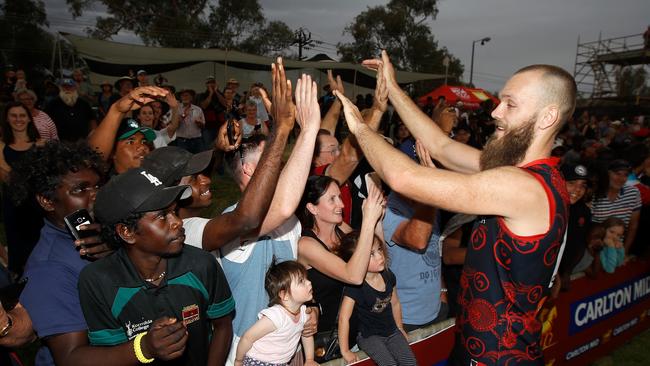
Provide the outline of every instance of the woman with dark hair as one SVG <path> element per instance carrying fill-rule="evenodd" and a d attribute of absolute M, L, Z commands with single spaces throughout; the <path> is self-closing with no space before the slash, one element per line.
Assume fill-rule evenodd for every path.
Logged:
<path fill-rule="evenodd" d="M 173 94 L 169 93 L 165 98 L 166 104 L 170 106 L 172 113 L 171 122 L 163 128 L 159 129 L 155 128 L 160 121 L 156 121 L 156 111 L 154 107 L 154 103 L 162 103 L 158 100 L 153 101 L 142 106 L 138 112 L 137 118 L 141 126 L 152 129 L 155 134 L 155 138 L 153 141 L 154 148 L 159 148 L 167 146 L 176 139 L 176 131 L 179 127 L 180 119 L 178 108 L 178 102 Z"/>
<path fill-rule="evenodd" d="M 342 295 L 344 284 L 358 285 L 362 283 L 368 268 L 372 240 L 360 242 L 354 253 L 347 263 L 336 254 L 343 235 L 352 231 L 351 227 L 343 222 L 343 203 L 341 199 L 339 186 L 334 179 L 326 176 L 310 176 L 308 180 L 297 214 L 303 227 L 303 234 L 298 245 L 298 261 L 307 268 L 308 278 L 312 283 L 314 299 L 320 306 L 321 311 L 318 324 L 319 332 L 337 328 L 337 315 Z M 363 203 L 363 221 L 361 227 L 361 235 L 370 235 L 374 232 L 383 238 L 383 230 L 381 226 L 381 220 L 385 206 L 385 200 L 380 190 L 372 184 L 368 185 L 369 196 Z"/>
<path fill-rule="evenodd" d="M 635 239 L 639 224 L 640 211 L 642 204 L 639 190 L 635 186 L 626 185 L 627 179 L 632 167 L 626 160 L 618 159 L 609 163 L 606 174 L 601 176 L 598 183 L 598 188 L 592 204 L 592 222 L 601 223 L 611 217 L 616 217 L 623 220 L 626 225 L 625 243 L 624 244 L 626 254 L 628 254 L 631 246 Z"/>
<path fill-rule="evenodd" d="M 39 238 L 42 221 L 42 217 L 34 200 L 29 200 L 19 205 L 15 205 L 9 197 L 7 186 L 9 174 L 13 166 L 24 157 L 25 153 L 31 149 L 37 144 L 41 145 L 40 135 L 34 124 L 29 109 L 19 102 L 11 102 L 6 105 L 2 123 L 3 136 L 0 145 L 0 177 L 3 182 L 3 214 L 9 254 L 9 270 L 17 274 L 21 274 L 25 263 L 28 257 Z"/>

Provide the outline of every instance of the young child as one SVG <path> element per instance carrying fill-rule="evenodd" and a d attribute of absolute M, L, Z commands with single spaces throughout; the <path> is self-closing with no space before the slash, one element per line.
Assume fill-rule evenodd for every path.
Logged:
<path fill-rule="evenodd" d="M 600 254 L 600 258 L 603 269 L 608 273 L 614 273 L 615 269 L 623 264 L 625 259 L 624 237 L 625 231 L 625 224 L 623 220 L 612 217 L 603 222 L 602 226 L 605 230 L 603 241 L 604 246 Z"/>
<path fill-rule="evenodd" d="M 386 266 L 387 251 L 382 240 L 375 235 L 366 237 L 358 232 L 353 232 L 342 238 L 338 253 L 346 261 L 350 258 L 356 247 L 358 242 L 362 240 L 373 240 L 368 267 L 364 282 L 359 286 L 354 287 L 346 286 L 339 313 L 338 331 L 341 354 L 348 364 L 358 360 L 355 354 L 349 350 L 349 320 L 354 309 L 358 317 L 360 332 L 356 339 L 360 349 L 367 353 L 377 365 L 416 365 L 416 360 L 407 340 L 407 335 L 402 326 L 401 306 L 396 291 L 396 277 Z"/>
<path fill-rule="evenodd" d="M 296 352 L 298 340 L 299 342 L 304 325 L 307 319 L 305 303 L 312 300 L 312 288 L 311 283 L 307 278 L 307 274 L 304 266 L 296 261 L 286 261 L 276 264 L 274 259 L 266 274 L 265 287 L 270 299 L 269 308 L 264 309 L 258 314 L 259 320 L 249 329 L 242 336 L 237 347 L 235 366 L 245 365 L 250 366 L 285 365 L 289 362 Z M 314 360 L 314 346 L 313 337 L 302 337 L 302 343 L 305 355 L 305 366 L 314 366 L 318 365 Z"/>

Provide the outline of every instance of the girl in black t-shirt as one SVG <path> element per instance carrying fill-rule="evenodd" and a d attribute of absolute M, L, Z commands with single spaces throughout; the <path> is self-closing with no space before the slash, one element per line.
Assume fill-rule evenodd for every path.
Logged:
<path fill-rule="evenodd" d="M 376 236 L 372 237 L 373 242 L 367 271 L 364 282 L 359 286 L 344 286 L 343 298 L 339 312 L 338 331 L 341 354 L 348 364 L 357 361 L 356 355 L 349 350 L 349 321 L 353 310 L 357 313 L 359 325 L 359 333 L 357 340 L 359 347 L 368 354 L 377 365 L 416 365 L 416 359 L 409 345 L 407 335 L 402 326 L 401 306 L 397 295 L 395 275 L 386 267 L 387 251 L 383 241 Z M 360 238 L 359 232 L 353 232 L 342 238 L 338 253 L 346 261 L 352 256 L 359 240 L 367 240 L 371 238 Z"/>

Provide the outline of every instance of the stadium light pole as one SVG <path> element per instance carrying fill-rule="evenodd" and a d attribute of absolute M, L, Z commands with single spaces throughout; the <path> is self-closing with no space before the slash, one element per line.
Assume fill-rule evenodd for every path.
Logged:
<path fill-rule="evenodd" d="M 473 67 L 474 63 L 475 45 L 479 41 L 481 45 L 483 45 L 491 40 L 491 38 L 489 37 L 485 37 L 483 38 L 478 40 L 474 40 L 472 46 L 471 64 L 470 71 L 470 78 L 469 83 L 473 88 Z"/>

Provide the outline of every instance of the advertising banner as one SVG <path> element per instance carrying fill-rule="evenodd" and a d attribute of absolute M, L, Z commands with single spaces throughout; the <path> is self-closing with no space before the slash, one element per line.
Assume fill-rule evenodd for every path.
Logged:
<path fill-rule="evenodd" d="M 548 301 L 539 314 L 542 324 L 542 336 L 541 340 L 546 366 L 567 365 L 588 365 L 611 352 L 650 327 L 650 262 L 643 260 L 634 260 L 619 268 L 612 274 L 604 273 L 594 278 L 582 277 L 572 280 L 569 291 L 560 293 L 559 297 L 553 301 Z M 419 365 L 444 365 L 453 345 L 455 328 L 449 320 L 451 326 L 411 343 Z M 369 359 L 357 362 L 357 365 L 370 366 L 375 364 Z M 328 365 L 345 365 L 344 360 L 329 361 Z"/>

